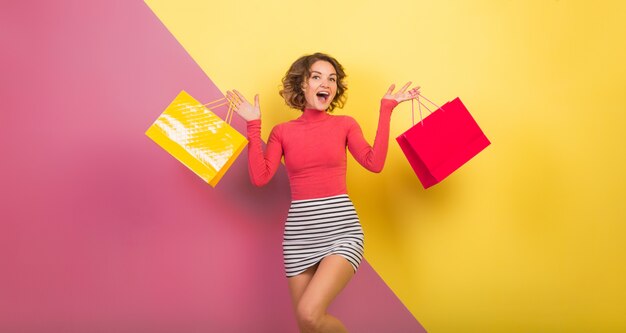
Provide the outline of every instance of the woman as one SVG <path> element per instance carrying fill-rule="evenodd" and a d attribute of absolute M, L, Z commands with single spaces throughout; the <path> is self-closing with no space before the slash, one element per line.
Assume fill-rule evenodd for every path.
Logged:
<path fill-rule="evenodd" d="M 408 90 L 411 81 L 395 93 L 393 84 L 382 98 L 377 132 L 373 148 L 368 144 L 355 120 L 348 116 L 334 116 L 329 113 L 336 107 L 342 107 L 345 102 L 345 72 L 337 60 L 325 54 L 316 53 L 299 58 L 293 63 L 283 79 L 283 89 L 279 92 L 289 106 L 302 111 L 302 115 L 294 120 L 276 126 L 272 129 L 264 154 L 260 135 L 261 127 L 259 96 L 255 96 L 253 105 L 248 102 L 242 94 L 235 90 L 227 92 L 228 99 L 233 103 L 235 111 L 247 121 L 249 169 L 251 181 L 258 186 L 264 185 L 272 178 L 284 156 L 291 189 L 292 202 L 285 225 L 283 248 L 285 268 L 295 312 L 301 332 L 348 332 L 340 321 L 326 312 L 328 306 L 354 275 L 363 257 L 363 232 L 353 205 L 347 194 L 346 183 L 346 146 L 359 164 L 376 173 L 382 170 L 387 153 L 391 112 L 398 103 L 418 97 L 419 87 Z"/>

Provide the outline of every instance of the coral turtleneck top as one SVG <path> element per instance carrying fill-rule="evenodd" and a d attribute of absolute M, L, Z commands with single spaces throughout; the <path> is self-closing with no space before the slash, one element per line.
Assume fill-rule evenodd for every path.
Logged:
<path fill-rule="evenodd" d="M 388 148 L 390 121 L 392 111 L 398 103 L 394 100 L 382 99 L 379 120 L 373 147 L 364 139 L 361 128 L 352 117 L 331 115 L 324 111 L 309 109 L 305 109 L 299 118 L 275 126 L 271 131 L 265 153 L 263 149 L 261 135 L 261 119 L 247 122 L 249 172 L 252 183 L 259 187 L 268 183 L 275 173 L 283 156 L 290 184 L 292 200 L 310 199 L 338 195 L 347 193 L 346 178 L 347 159 L 346 154 L 346 147 L 360 164 L 372 172 L 380 172 L 383 168 Z"/>

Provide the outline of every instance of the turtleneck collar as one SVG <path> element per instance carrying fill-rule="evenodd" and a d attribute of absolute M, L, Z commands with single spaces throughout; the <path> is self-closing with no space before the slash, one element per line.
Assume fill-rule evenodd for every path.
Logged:
<path fill-rule="evenodd" d="M 307 122 L 314 122 L 323 120 L 328 118 L 329 114 L 325 111 L 314 109 L 304 109 L 302 115 L 298 118 Z"/>

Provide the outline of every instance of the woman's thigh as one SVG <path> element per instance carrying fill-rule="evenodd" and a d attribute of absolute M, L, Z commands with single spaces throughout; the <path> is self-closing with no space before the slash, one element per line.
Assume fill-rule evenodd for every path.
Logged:
<path fill-rule="evenodd" d="M 354 270 L 350 262 L 340 255 L 331 255 L 326 257 L 321 261 L 314 274 L 308 283 L 304 291 L 300 296 L 298 300 L 298 306 L 308 308 L 309 310 L 325 312 L 327 308 L 339 293 L 344 288 L 354 275 Z"/>
<path fill-rule="evenodd" d="M 302 273 L 292 277 L 288 278 L 288 282 L 293 306 L 295 310 L 303 294 L 313 277 L 316 272 L 319 263 L 310 267 Z"/>

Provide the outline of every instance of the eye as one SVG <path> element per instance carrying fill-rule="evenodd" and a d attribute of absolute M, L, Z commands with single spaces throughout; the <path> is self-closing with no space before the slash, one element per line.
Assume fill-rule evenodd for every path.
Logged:
<path fill-rule="evenodd" d="M 333 77 L 331 78 L 330 79 L 331 82 L 336 82 L 336 78 Z"/>
<path fill-rule="evenodd" d="M 310 78 L 315 79 L 319 79 L 320 78 L 319 75 L 314 75 Z"/>

